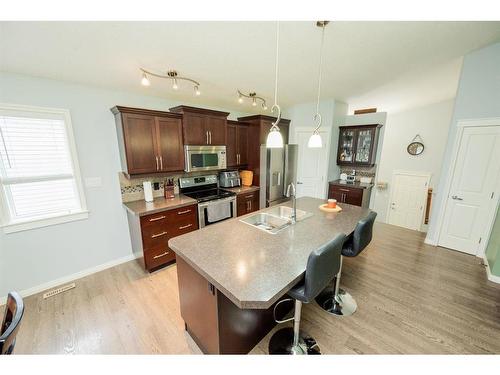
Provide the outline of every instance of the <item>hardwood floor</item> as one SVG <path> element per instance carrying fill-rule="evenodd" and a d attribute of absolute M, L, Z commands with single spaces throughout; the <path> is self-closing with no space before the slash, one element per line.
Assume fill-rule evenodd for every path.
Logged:
<path fill-rule="evenodd" d="M 358 311 L 351 317 L 333 317 L 323 311 L 315 304 L 304 305 L 301 328 L 316 339 L 323 354 L 387 353 L 396 354 L 500 353 L 500 285 L 488 281 L 480 258 L 445 249 L 424 245 L 424 234 L 393 226 L 376 223 L 373 243 L 357 258 L 345 258 L 341 285 L 353 295 L 358 304 Z M 162 353 L 166 354 L 201 353 L 196 345 L 186 333 L 179 309 L 176 269 L 175 265 L 149 275 L 134 261 L 77 280 L 75 289 L 45 300 L 38 294 L 25 299 L 26 311 L 17 341 L 16 353 L 48 353 L 123 354 Z M 272 331 L 253 349 L 252 354 L 267 353 L 267 347 Z"/>

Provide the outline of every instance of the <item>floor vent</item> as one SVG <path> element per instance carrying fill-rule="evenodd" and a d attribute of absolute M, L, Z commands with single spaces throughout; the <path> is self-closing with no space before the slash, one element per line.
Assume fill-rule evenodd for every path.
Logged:
<path fill-rule="evenodd" d="M 43 298 L 45 299 L 64 292 L 67 291 L 76 287 L 76 285 L 75 283 L 71 283 L 69 284 L 68 284 L 52 290 L 43 294 Z"/>

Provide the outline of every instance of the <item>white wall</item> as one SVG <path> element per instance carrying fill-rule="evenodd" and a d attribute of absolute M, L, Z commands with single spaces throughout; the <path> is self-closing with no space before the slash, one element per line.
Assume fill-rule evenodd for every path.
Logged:
<path fill-rule="evenodd" d="M 397 113 L 388 113 L 385 126 L 384 139 L 378 166 L 377 181 L 388 183 L 388 189 L 382 190 L 375 189 L 375 197 L 373 208 L 378 214 L 378 221 L 386 222 L 387 215 L 390 198 L 392 177 L 394 170 L 400 170 L 432 173 L 430 187 L 435 188 L 438 184 L 441 171 L 441 164 L 443 157 L 453 108 L 454 100 L 448 100 Z M 422 137 L 425 148 L 423 154 L 416 156 L 408 155 L 407 147 L 417 133 Z"/>
<path fill-rule="evenodd" d="M 84 189 L 90 214 L 90 219 L 5 235 L 0 229 L 0 297 L 5 296 L 9 290 L 22 291 L 60 278 L 127 257 L 132 255 L 125 212 L 121 202 L 120 187 L 118 179 L 120 164 L 114 118 L 109 109 L 115 105 L 119 105 L 164 110 L 179 103 L 159 98 L 144 96 L 123 92 L 100 89 L 50 80 L 5 73 L 0 73 L 0 102 L 18 104 L 70 109 L 82 177 L 102 177 L 102 187 Z M 232 111 L 231 119 L 245 114 Z"/>
<path fill-rule="evenodd" d="M 467 54 L 464 59 L 454 108 L 441 171 L 442 178 L 439 183 L 430 220 L 428 234 L 426 241 L 434 244 L 437 240 L 438 222 L 445 198 L 445 187 L 447 183 L 446 174 L 452 162 L 451 155 L 457 132 L 457 124 L 459 120 L 470 119 L 500 117 L 500 42 Z"/>

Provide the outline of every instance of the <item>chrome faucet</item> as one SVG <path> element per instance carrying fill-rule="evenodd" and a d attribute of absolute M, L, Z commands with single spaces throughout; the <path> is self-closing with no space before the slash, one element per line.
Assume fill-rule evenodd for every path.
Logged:
<path fill-rule="evenodd" d="M 292 211 L 291 220 L 292 224 L 295 224 L 297 215 L 296 214 L 296 189 L 294 184 L 292 183 L 290 183 L 287 188 L 286 195 L 286 197 L 292 197 L 292 203 L 293 207 Z"/>

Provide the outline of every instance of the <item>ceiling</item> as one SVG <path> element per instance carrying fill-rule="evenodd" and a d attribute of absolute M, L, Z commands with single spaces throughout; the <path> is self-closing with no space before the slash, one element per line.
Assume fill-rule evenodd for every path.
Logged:
<path fill-rule="evenodd" d="M 269 104 L 273 103 L 276 22 L 172 22 L 0 22 L 0 70 L 102 87 L 129 91 L 176 100 L 248 111 L 252 109 L 248 103 L 241 105 L 237 103 L 236 90 L 255 91 L 266 98 Z M 500 22 L 333 22 L 326 26 L 322 97 L 354 102 L 383 87 L 391 87 L 390 83 L 410 74 L 420 79 L 457 80 L 456 74 L 426 74 L 448 68 L 457 71 L 455 61 L 469 52 L 500 40 Z M 279 102 L 284 108 L 299 103 L 315 101 L 319 50 L 321 32 L 314 22 L 282 22 L 280 27 Z M 159 73 L 171 69 L 201 82 L 202 96 L 194 98 L 192 86 L 182 85 L 178 91 L 173 91 L 169 82 L 152 77 L 150 88 L 141 87 L 139 66 Z M 370 100 L 360 101 L 369 105 Z"/>

